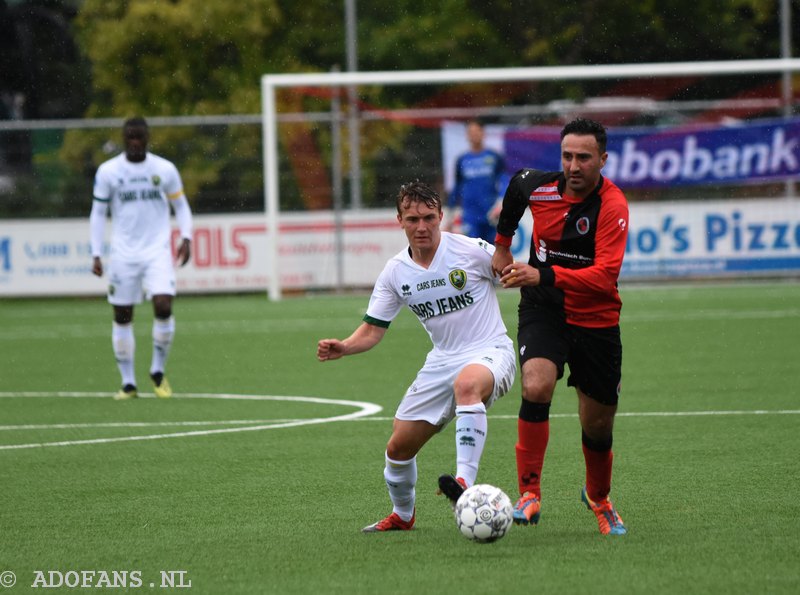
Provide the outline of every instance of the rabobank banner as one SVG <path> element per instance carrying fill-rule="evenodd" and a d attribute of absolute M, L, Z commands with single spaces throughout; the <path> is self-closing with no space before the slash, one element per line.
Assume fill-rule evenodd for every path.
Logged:
<path fill-rule="evenodd" d="M 602 173 L 623 189 L 651 187 L 715 184 L 752 183 L 800 178 L 800 118 L 744 122 L 740 124 L 682 128 L 611 128 L 608 132 L 608 159 Z M 560 128 L 536 127 L 505 130 L 504 149 L 508 172 L 514 172 L 524 167 L 548 170 L 560 170 Z"/>

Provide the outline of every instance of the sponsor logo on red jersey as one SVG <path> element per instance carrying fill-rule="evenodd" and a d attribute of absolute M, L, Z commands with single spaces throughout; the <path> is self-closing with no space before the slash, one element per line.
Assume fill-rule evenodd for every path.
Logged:
<path fill-rule="evenodd" d="M 558 183 L 551 183 L 553 184 L 540 186 L 533 190 L 529 197 L 529 201 L 552 201 L 561 200 L 561 196 L 558 191 Z"/>

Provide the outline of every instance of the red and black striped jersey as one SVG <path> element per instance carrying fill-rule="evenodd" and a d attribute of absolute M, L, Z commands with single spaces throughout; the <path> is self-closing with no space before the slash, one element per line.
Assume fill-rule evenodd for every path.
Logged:
<path fill-rule="evenodd" d="M 621 303 L 617 283 L 626 247 L 629 215 L 627 201 L 621 190 L 610 181 L 602 177 L 590 195 L 582 199 L 565 194 L 566 180 L 562 172 L 548 172 L 522 168 L 512 179 L 505 194 L 497 228 L 496 244 L 509 246 L 526 208 L 530 208 L 533 218 L 533 228 L 529 264 L 541 270 L 540 286 L 522 288 L 523 297 L 562 308 L 568 322 L 579 326 L 599 328 L 618 325 Z"/>

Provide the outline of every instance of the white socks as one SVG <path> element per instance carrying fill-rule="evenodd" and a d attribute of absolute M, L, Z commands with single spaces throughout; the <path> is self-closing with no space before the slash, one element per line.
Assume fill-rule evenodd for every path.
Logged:
<path fill-rule="evenodd" d="M 482 402 L 474 405 L 456 406 L 456 455 L 457 461 L 456 476 L 464 479 L 468 486 L 474 485 L 477 477 L 479 463 L 485 446 L 487 431 L 486 407 Z M 415 498 L 415 487 L 417 480 L 417 472 L 416 457 L 406 461 L 393 460 L 385 453 L 384 477 L 393 506 L 393 511 L 405 521 L 409 521 L 414 514 Z"/>
<path fill-rule="evenodd" d="M 417 479 L 416 457 L 406 461 L 395 461 L 385 455 L 385 464 L 384 475 L 391 500 L 393 504 L 393 511 L 405 521 L 409 521 L 414 514 L 415 498 L 415 486 Z"/>
<path fill-rule="evenodd" d="M 120 324 L 112 321 L 112 340 L 113 350 L 122 379 L 122 385 L 136 385 L 134 366 L 135 340 L 132 323 Z"/>
<path fill-rule="evenodd" d="M 486 407 L 482 402 L 473 405 L 457 406 L 455 411 L 456 415 L 456 427 L 455 431 L 456 447 L 456 476 L 464 479 L 469 487 L 474 485 L 477 477 L 480 460 L 485 446 L 488 426 L 486 414 Z"/>
<path fill-rule="evenodd" d="M 172 315 L 167 319 L 154 318 L 152 330 L 153 346 L 153 350 L 150 371 L 151 374 L 165 371 L 166 361 L 172 344 L 175 331 L 175 320 Z"/>
<path fill-rule="evenodd" d="M 135 352 L 136 346 L 133 323 L 121 324 L 112 321 L 112 338 L 113 350 L 122 379 L 122 385 L 136 385 L 135 372 Z M 164 372 L 167 358 L 171 348 L 175 331 L 175 320 L 172 316 L 167 319 L 154 318 L 152 331 L 153 347 L 152 361 L 149 373 Z"/>

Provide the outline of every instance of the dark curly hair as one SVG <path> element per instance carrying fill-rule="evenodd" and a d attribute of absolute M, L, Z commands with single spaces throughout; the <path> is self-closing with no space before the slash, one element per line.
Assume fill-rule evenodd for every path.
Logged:
<path fill-rule="evenodd" d="M 598 144 L 599 150 L 601 154 L 606 153 L 607 139 L 607 135 L 606 130 L 602 124 L 590 119 L 580 118 L 576 118 L 565 125 L 560 134 L 560 138 L 562 141 L 567 134 L 586 135 L 590 135 L 594 136 Z"/>

